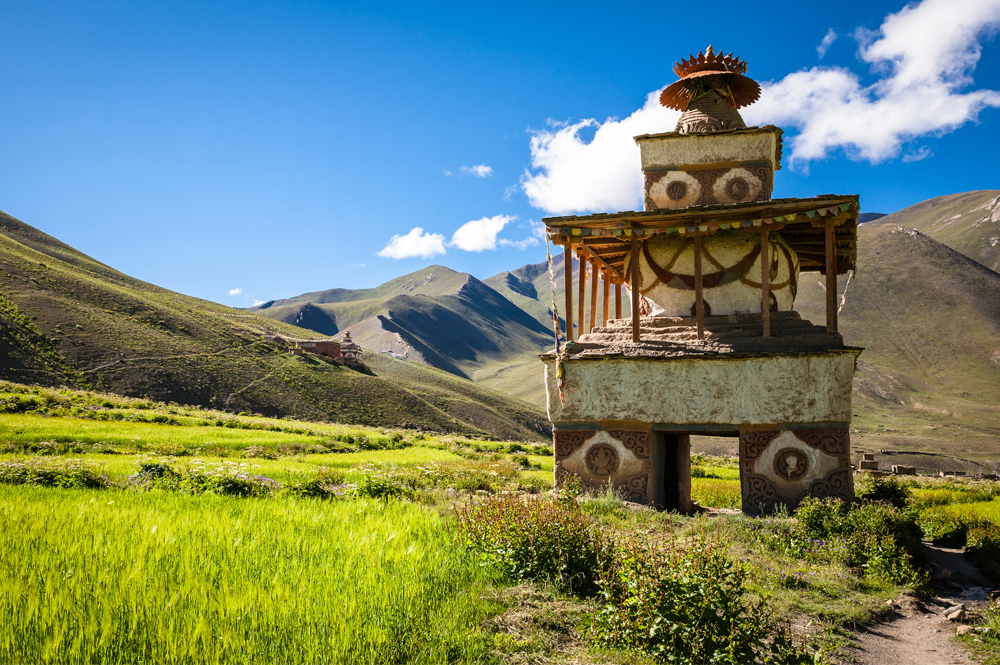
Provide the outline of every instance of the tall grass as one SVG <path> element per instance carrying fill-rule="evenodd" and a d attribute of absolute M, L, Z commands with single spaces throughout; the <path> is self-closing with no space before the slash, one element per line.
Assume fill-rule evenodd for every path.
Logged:
<path fill-rule="evenodd" d="M 0 486 L 0 617 L 0 662 L 204 663 L 315 662 L 346 663 L 436 663 L 489 661 L 486 639 L 475 628 L 490 608 L 480 599 L 490 574 L 454 544 L 439 516 L 408 503 L 361 501 L 347 503 L 284 499 L 266 501 L 209 496 L 152 495 Z"/>
<path fill-rule="evenodd" d="M 737 509 L 741 508 L 742 498 L 739 480 L 712 478 L 692 478 L 692 500 L 705 507 Z"/>

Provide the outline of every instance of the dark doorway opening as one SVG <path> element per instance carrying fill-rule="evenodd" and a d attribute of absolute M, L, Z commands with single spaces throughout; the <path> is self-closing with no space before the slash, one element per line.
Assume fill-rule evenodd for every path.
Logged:
<path fill-rule="evenodd" d="M 651 481 L 655 483 L 653 496 L 655 505 L 662 510 L 690 513 L 694 509 L 691 500 L 690 458 L 690 437 L 687 433 L 664 431 L 658 431 L 655 438 L 654 465 Z"/>

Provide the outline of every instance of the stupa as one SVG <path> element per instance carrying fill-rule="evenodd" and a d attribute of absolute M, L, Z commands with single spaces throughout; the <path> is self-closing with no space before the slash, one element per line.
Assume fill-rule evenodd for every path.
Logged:
<path fill-rule="evenodd" d="M 849 460 L 852 380 L 860 348 L 846 346 L 837 329 L 837 275 L 855 270 L 858 205 L 857 195 L 826 195 L 801 199 L 771 199 L 774 175 L 782 166 L 782 130 L 776 126 L 747 127 L 737 110 L 759 99 L 760 86 L 746 75 L 746 62 L 732 55 L 717 54 L 710 48 L 675 65 L 678 80 L 663 91 L 660 102 L 683 113 L 673 132 L 637 136 L 644 182 L 644 211 L 543 218 L 551 241 L 565 248 L 565 346 L 544 356 L 548 414 L 553 426 L 556 486 L 572 473 L 587 487 L 616 486 L 632 501 L 688 513 L 697 509 L 691 498 L 690 437 L 695 434 L 738 437 L 743 511 L 755 515 L 783 504 L 794 508 L 806 495 L 854 498 L 853 479 Z M 825 327 L 801 318 L 793 307 L 801 272 L 823 273 L 827 292 Z M 573 255 L 579 258 L 577 319 L 574 315 Z M 622 318 L 622 285 L 631 299 L 631 318 Z M 584 327 L 588 278 L 590 283 L 590 330 Z M 597 312 L 598 283 L 603 285 L 604 311 Z M 615 292 L 614 317 L 610 317 L 611 285 Z M 574 341 L 574 321 L 583 334 Z"/>

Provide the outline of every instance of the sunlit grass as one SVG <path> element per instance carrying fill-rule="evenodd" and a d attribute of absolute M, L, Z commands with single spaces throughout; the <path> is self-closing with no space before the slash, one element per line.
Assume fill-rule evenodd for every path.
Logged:
<path fill-rule="evenodd" d="M 368 663 L 401 662 L 479 662 L 487 659 L 485 640 L 476 627 L 491 607 L 482 600 L 488 573 L 453 543 L 439 515 L 408 502 L 327 502 L 287 499 L 264 500 L 13 487 L 0 486 L 0 617 L 0 662 L 188 662 L 211 663 L 305 662 Z"/>
<path fill-rule="evenodd" d="M 738 479 L 692 478 L 692 500 L 704 507 L 739 509 L 742 501 L 740 483 Z"/>

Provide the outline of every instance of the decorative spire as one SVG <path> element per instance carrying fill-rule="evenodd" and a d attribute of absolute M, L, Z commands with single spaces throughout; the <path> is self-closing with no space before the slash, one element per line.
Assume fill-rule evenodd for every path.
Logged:
<path fill-rule="evenodd" d="M 735 109 L 749 105 L 759 98 L 760 88 L 756 82 L 745 76 L 747 69 L 747 63 L 731 52 L 727 55 L 716 53 L 711 43 L 703 54 L 700 50 L 697 56 L 692 55 L 676 63 L 673 70 L 680 79 L 669 86 L 661 93 L 660 100 L 663 106 L 684 112 L 695 98 L 710 91 L 715 91 Z"/>

